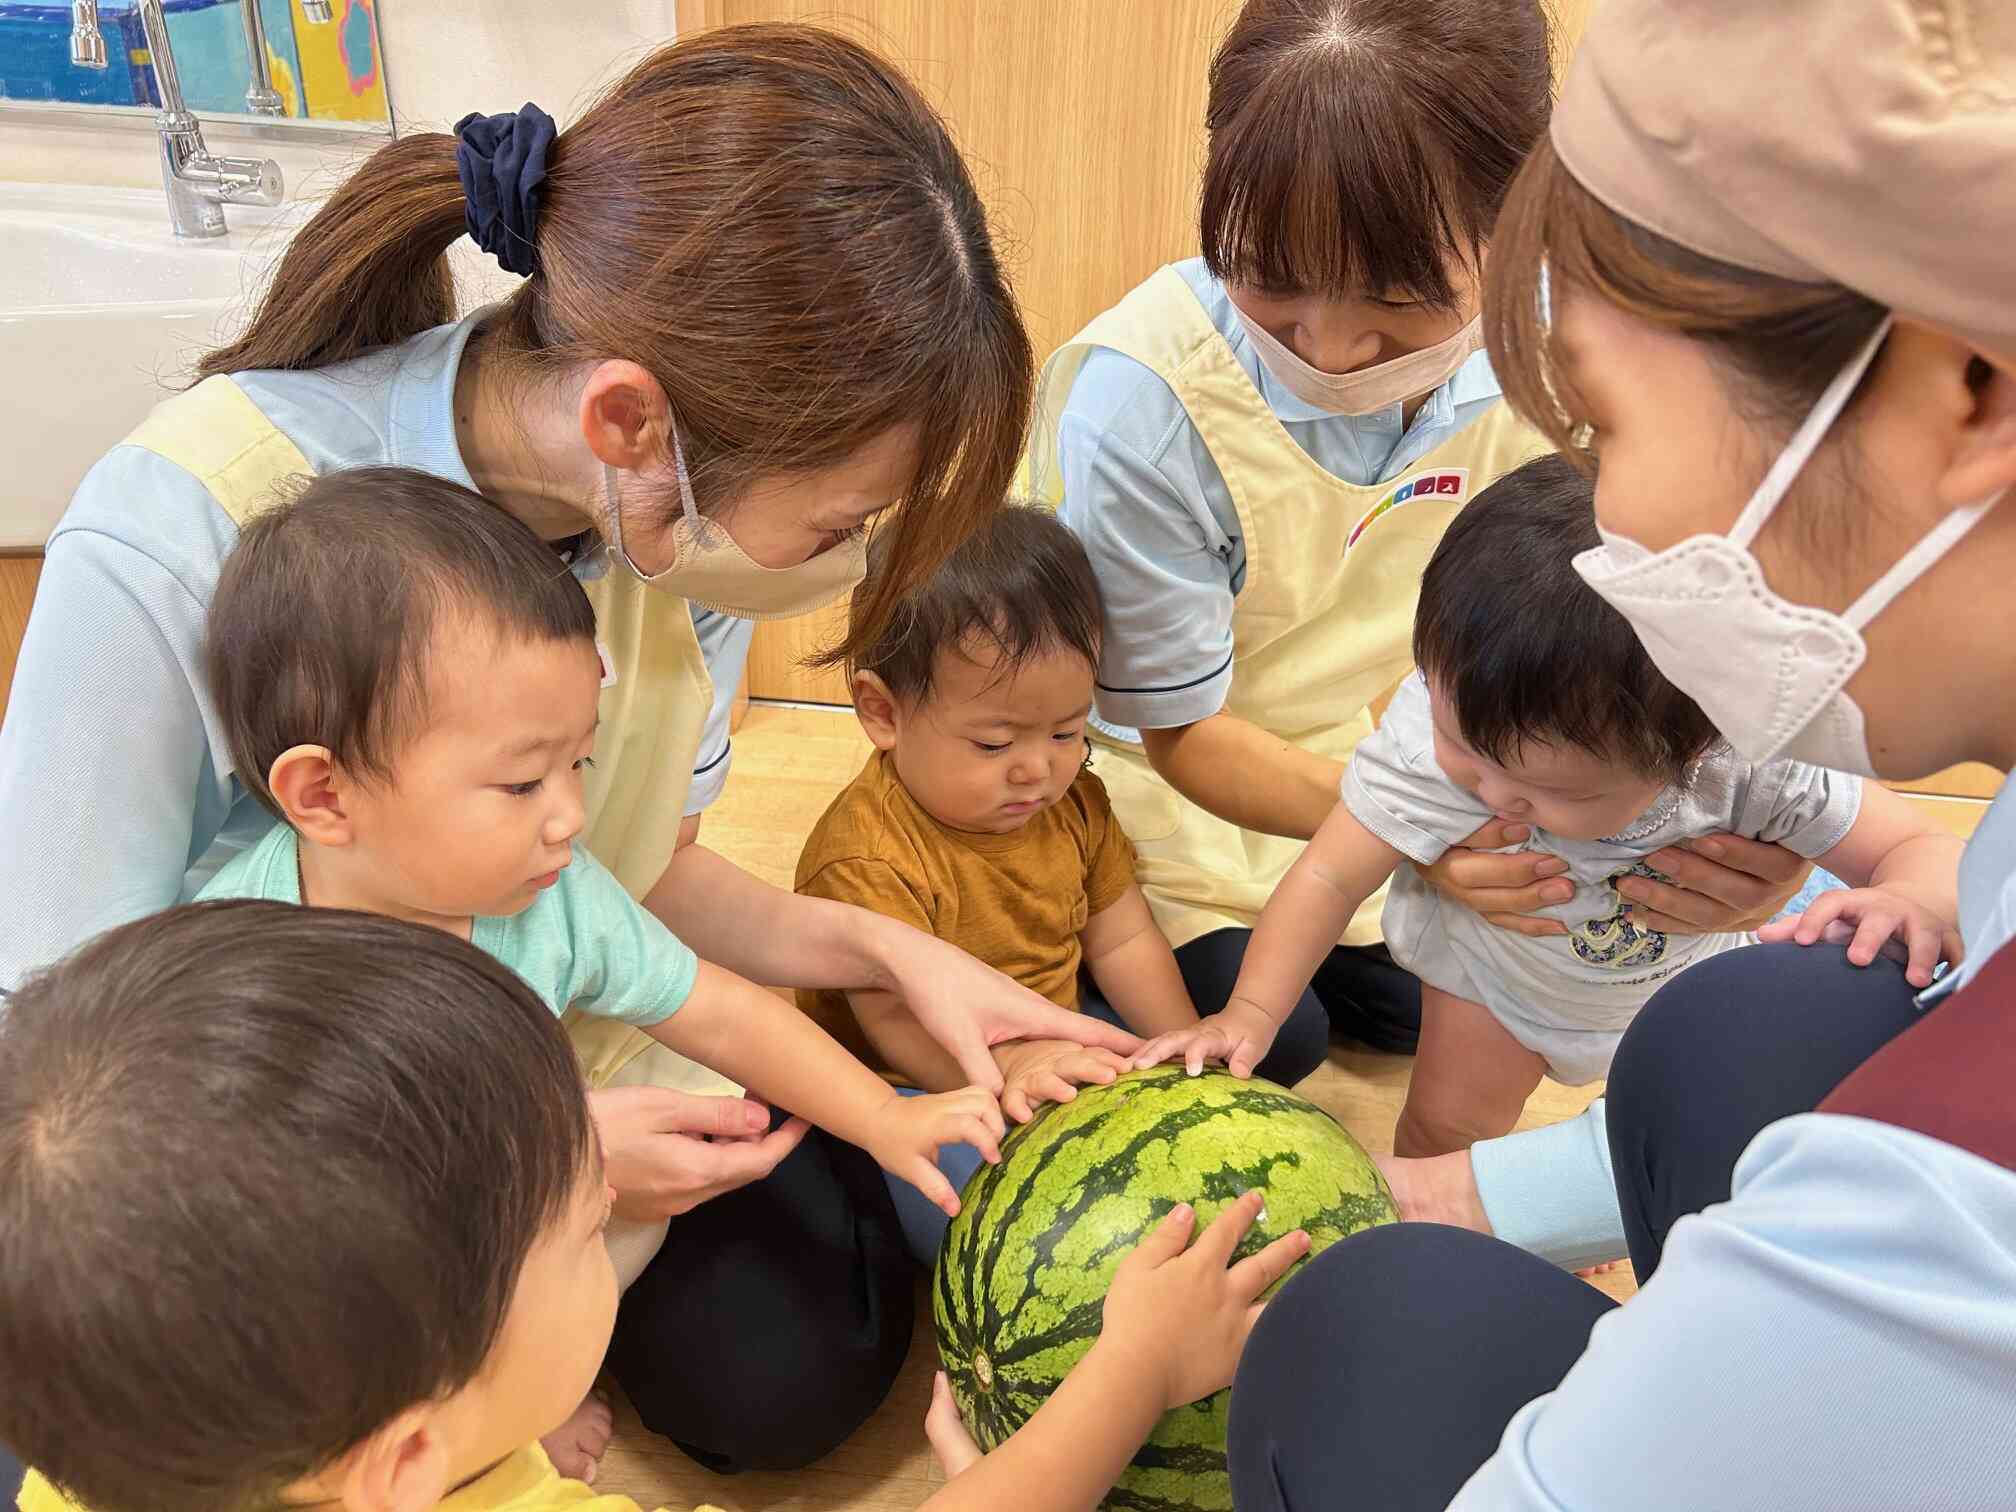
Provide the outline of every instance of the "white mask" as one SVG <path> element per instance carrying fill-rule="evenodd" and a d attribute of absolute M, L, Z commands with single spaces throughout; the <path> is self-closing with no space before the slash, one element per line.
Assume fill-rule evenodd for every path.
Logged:
<path fill-rule="evenodd" d="M 1444 341 L 1377 365 L 1339 374 L 1327 373 L 1310 365 L 1239 308 L 1235 300 L 1233 309 L 1265 368 L 1284 388 L 1307 404 L 1333 415 L 1365 416 L 1428 394 L 1447 381 L 1470 356 L 1482 347 L 1481 314 Z"/>
<path fill-rule="evenodd" d="M 787 568 L 768 568 L 752 560 L 722 525 L 702 517 L 697 510 L 676 425 L 671 428 L 675 470 L 683 514 L 663 535 L 664 546 L 671 554 L 667 565 L 655 573 L 645 573 L 630 556 L 624 542 L 618 470 L 604 464 L 605 492 L 614 555 L 642 582 L 672 590 L 699 607 L 742 619 L 763 620 L 793 617 L 821 607 L 845 595 L 864 578 L 866 570 L 866 531 L 859 531 L 824 552 Z"/>
<path fill-rule="evenodd" d="M 1747 759 L 1758 763 L 1783 756 L 1838 770 L 1875 776 L 1862 713 L 1845 688 L 1868 654 L 1861 630 L 1959 541 L 2001 497 L 2001 493 L 1949 514 L 1841 614 L 1788 601 L 1770 587 L 1749 547 L 1849 400 L 1891 327 L 1887 318 L 1852 361 L 1831 383 L 1758 487 L 1727 536 L 1699 535 L 1656 554 L 1634 541 L 1599 529 L 1603 545 L 1578 554 L 1574 565 L 1586 582 L 1630 623 L 1651 660 L 1668 679 L 1697 702 L 1720 733 Z"/>

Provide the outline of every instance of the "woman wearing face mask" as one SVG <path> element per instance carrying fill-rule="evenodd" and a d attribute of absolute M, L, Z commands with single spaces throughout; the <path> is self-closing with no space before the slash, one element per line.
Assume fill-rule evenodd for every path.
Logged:
<path fill-rule="evenodd" d="M 767 887 L 693 841 L 729 767 L 726 718 L 755 618 L 795 614 L 836 598 L 862 576 L 862 526 L 891 505 L 892 570 L 860 622 L 863 635 L 1005 494 L 1031 389 L 1031 355 L 968 174 L 942 125 L 907 82 L 859 46 L 810 28 L 718 30 L 650 55 L 563 133 L 536 107 L 401 139 L 378 152 L 295 237 L 250 328 L 90 473 L 53 537 L 0 741 L 0 988 L 108 926 L 181 899 L 268 822 L 234 777 L 197 673 L 207 600 L 238 529 L 286 476 L 370 463 L 411 465 L 477 488 L 554 543 L 556 568 L 580 576 L 598 610 L 606 671 L 596 769 L 586 775 L 587 847 L 703 956 L 761 982 L 900 991 L 978 1081 L 997 1080 L 987 1042 L 1033 1032 L 1131 1046 L 1095 1021 L 1063 1013 L 931 938 L 867 914 Z M 596 1020 L 575 1035 L 597 1096 L 601 1141 L 627 1217 L 685 1216 L 627 1300 L 611 1362 L 647 1424 L 717 1468 L 784 1468 L 823 1455 L 879 1402 L 910 1340 L 913 1281 L 879 1173 L 858 1151 L 782 1128 L 709 1077 Z M 465 229 L 524 282 L 506 303 L 457 322 L 443 252 Z"/>
<path fill-rule="evenodd" d="M 1242 1512 L 1335 1505 L 1336 1486 L 1386 1508 L 1645 1509 L 2007 1508 L 2016 1307 L 2016 797 L 2006 786 L 1975 832 L 1959 872 L 1964 962 L 1923 995 L 1887 959 L 1856 969 L 1831 939 L 1869 920 L 1853 892 L 1762 945 L 1690 970 L 1655 998 L 1624 1038 L 1602 1116 L 1394 1169 L 1404 1211 L 1464 1228 L 1406 1223 L 1335 1246 L 1275 1300 L 1245 1353 L 1233 1400 L 1234 1493 Z M 1551 125 L 1500 216 L 1487 301 L 1490 348 L 1513 402 L 1563 446 L 1600 456 L 1595 502 L 1605 541 L 1577 566 L 1746 758 L 1780 755 L 1901 779 L 1967 760 L 2016 764 L 2016 285 L 2009 268 L 2016 199 L 1981 192 L 2016 151 L 2016 34 L 1993 8 L 1955 0 L 1904 7 L 1873 0 L 1606 0 Z M 1618 1207 L 1643 1290 L 1623 1308 L 1502 1238 L 1514 1234 L 1566 1263 Z"/>
<path fill-rule="evenodd" d="M 1101 774 L 1141 855 L 1142 881 L 1202 1012 L 1225 1002 L 1259 908 L 1330 808 L 1371 704 L 1407 671 L 1416 582 L 1443 528 L 1472 493 L 1545 447 L 1503 404 L 1479 332 L 1480 279 L 1494 220 L 1521 158 L 1543 132 L 1552 96 L 1547 18 L 1537 0 L 1248 0 L 1211 66 L 1200 259 L 1164 268 L 1050 359 L 1031 451 L 1036 483 L 1084 540 L 1100 580 L 1107 619 L 1097 698 Z M 1361 908 L 1284 1032 L 1309 1066 L 1323 1057 L 1329 1026 L 1382 1049 L 1411 1051 L 1419 1034 L 1419 986 L 1379 945 L 1383 889 Z M 1786 896 L 1804 864 L 1778 847 L 1740 843 L 1740 862 L 1775 874 L 1767 881 L 1691 857 L 1689 881 L 1742 904 L 1675 887 L 1666 901 L 1680 929 L 1733 928 L 1738 914 Z M 1558 932 L 1558 922 L 1517 917 L 1547 904 L 1545 857 L 1454 852 L 1433 870 L 1438 887 L 1511 928 Z M 1490 849 L 1525 837 L 1493 826 L 1472 841 Z"/>

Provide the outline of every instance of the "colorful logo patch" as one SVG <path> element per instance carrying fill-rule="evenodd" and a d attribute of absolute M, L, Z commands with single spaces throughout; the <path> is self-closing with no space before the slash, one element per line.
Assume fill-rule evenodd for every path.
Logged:
<path fill-rule="evenodd" d="M 1387 512 L 1414 499 L 1432 496 L 1444 501 L 1460 502 L 1467 493 L 1468 469 L 1457 468 L 1424 472 L 1404 480 L 1369 510 L 1356 525 L 1347 542 L 1347 550 L 1356 544 L 1365 531 Z"/>

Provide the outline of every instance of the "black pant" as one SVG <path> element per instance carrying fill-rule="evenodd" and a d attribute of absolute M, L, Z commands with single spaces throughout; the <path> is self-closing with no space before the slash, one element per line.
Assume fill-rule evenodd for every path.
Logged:
<path fill-rule="evenodd" d="M 665 1245 L 622 1299 L 609 1364 L 646 1427 L 672 1440 L 699 1463 L 718 1472 L 798 1469 L 827 1454 L 857 1429 L 884 1400 L 907 1354 L 913 1325 L 914 1273 L 880 1169 L 868 1154 L 816 1129 L 768 1178 L 724 1195 L 672 1220 Z"/>
<path fill-rule="evenodd" d="M 1244 1354 L 1232 1396 L 1230 1457 L 1238 1512 L 1298 1512 L 1350 1503 L 1400 1512 L 1443 1508 L 1496 1447 L 1514 1412 L 1554 1388 L 1585 1348 L 1590 1328 L 1613 1304 L 1588 1285 L 1503 1242 L 1448 1227 L 1410 1224 L 1362 1232 L 1320 1255 L 1269 1305 Z M 1779 1119 L 1810 1110 L 1856 1067 L 1919 1017 L 1899 967 L 1886 960 L 1855 969 L 1838 948 L 1775 945 L 1730 952 L 1687 970 L 1659 991 L 1626 1033 L 1608 1079 L 1608 1120 L 1617 1188 L 1638 1276 L 1649 1277 L 1675 1220 L 1729 1196 L 1734 1162 L 1756 1133 Z"/>
<path fill-rule="evenodd" d="M 1276 1045 L 1295 1034 L 1296 1060 L 1314 1050 L 1309 1069 L 1320 1063 L 1327 1051 L 1327 1029 L 1388 1053 L 1412 1054 L 1417 1049 L 1420 1030 L 1420 981 L 1395 963 L 1384 945 L 1365 947 L 1335 947 L 1320 966 Z M 1252 931 L 1230 927 L 1193 940 L 1174 953 L 1199 1014 L 1217 1011 L 1229 999 Z"/>

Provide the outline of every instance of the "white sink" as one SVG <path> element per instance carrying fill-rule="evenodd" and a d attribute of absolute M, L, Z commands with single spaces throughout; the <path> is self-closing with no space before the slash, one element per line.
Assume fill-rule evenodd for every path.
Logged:
<path fill-rule="evenodd" d="M 157 191 L 0 183 L 0 437 L 10 481 L 0 487 L 0 549 L 41 546 L 92 462 L 129 432 L 157 401 L 187 384 L 196 358 L 240 329 L 286 237 L 314 207 L 307 201 L 267 210 L 227 206 L 231 234 L 212 240 L 180 240 L 170 232 L 164 197 Z"/>

